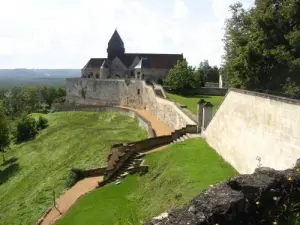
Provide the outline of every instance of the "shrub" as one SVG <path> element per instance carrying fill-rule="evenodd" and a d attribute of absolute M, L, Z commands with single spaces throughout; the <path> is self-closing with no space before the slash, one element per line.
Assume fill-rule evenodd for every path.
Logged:
<path fill-rule="evenodd" d="M 17 143 L 29 140 L 29 139 L 33 139 L 36 136 L 37 132 L 37 123 L 35 119 L 30 116 L 22 116 L 18 123 L 17 122 L 16 137 L 15 136 L 16 140 Z"/>
<path fill-rule="evenodd" d="M 37 129 L 40 130 L 45 129 L 48 125 L 48 120 L 45 118 L 40 116 L 38 121 L 37 124 Z"/>
<path fill-rule="evenodd" d="M 68 188 L 72 187 L 75 183 L 81 179 L 82 179 L 83 175 L 83 170 L 79 169 L 71 169 L 71 170 L 67 178 L 65 185 L 66 188 Z"/>

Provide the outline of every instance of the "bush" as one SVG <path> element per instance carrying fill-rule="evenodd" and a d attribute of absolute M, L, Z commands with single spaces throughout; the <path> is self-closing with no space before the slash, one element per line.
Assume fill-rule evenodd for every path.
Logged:
<path fill-rule="evenodd" d="M 45 118 L 40 116 L 38 121 L 37 124 L 37 129 L 40 130 L 45 129 L 48 125 L 48 120 Z"/>
<path fill-rule="evenodd" d="M 67 178 L 65 185 L 66 188 L 70 188 L 71 187 L 77 182 L 82 179 L 83 175 L 83 170 L 79 169 L 71 169 L 71 170 Z"/>
<path fill-rule="evenodd" d="M 35 119 L 30 116 L 22 116 L 18 123 L 17 122 L 16 137 L 15 136 L 17 144 L 18 143 L 26 141 L 32 139 L 36 136 L 37 132 L 37 123 Z"/>

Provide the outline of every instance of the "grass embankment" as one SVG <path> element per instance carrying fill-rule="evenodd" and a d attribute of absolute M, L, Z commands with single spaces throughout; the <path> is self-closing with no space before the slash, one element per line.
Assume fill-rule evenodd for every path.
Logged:
<path fill-rule="evenodd" d="M 64 188 L 66 178 L 71 168 L 91 168 L 105 166 L 106 158 L 112 144 L 121 143 L 127 141 L 133 141 L 142 139 L 147 137 L 146 133 L 133 118 L 126 116 L 114 113 L 78 112 L 62 112 L 45 115 L 49 122 L 49 127 L 44 130 L 37 136 L 35 140 L 18 145 L 13 146 L 13 150 L 6 155 L 8 162 L 4 165 L 0 165 L 0 224 L 33 224 L 52 203 L 52 189 L 58 195 Z"/>
<path fill-rule="evenodd" d="M 211 102 L 213 105 L 213 113 L 215 113 L 222 102 L 224 98 L 224 96 L 214 96 L 202 95 L 184 96 L 168 93 L 167 92 L 167 97 L 171 100 L 179 103 L 182 104 L 186 105 L 189 110 L 195 114 L 197 114 L 197 103 L 201 98 L 208 102 Z"/>
<path fill-rule="evenodd" d="M 68 224 L 77 225 L 87 224 L 92 225 L 123 224 L 121 225 L 133 224 L 137 224 L 161 213 L 173 207 L 182 207 L 209 185 L 222 181 L 238 173 L 228 164 L 212 149 L 208 146 L 206 142 L 200 139 L 192 139 L 187 141 L 170 145 L 166 150 L 149 154 L 145 157 L 146 163 L 150 166 L 147 174 L 141 177 L 137 175 L 128 176 L 121 184 L 117 185 L 112 184 L 105 186 L 90 193 L 76 203 L 66 215 L 61 220 L 57 222 L 57 225 L 66 225 Z"/>

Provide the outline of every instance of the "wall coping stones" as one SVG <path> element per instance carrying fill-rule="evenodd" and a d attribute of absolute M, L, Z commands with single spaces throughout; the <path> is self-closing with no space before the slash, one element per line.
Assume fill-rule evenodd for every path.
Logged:
<path fill-rule="evenodd" d="M 300 105 L 300 100 L 290 98 L 274 95 L 263 93 L 252 91 L 247 90 L 243 89 L 230 88 L 228 91 L 228 92 L 233 91 L 239 93 L 247 94 L 249 95 L 256 96 L 269 99 L 283 102 L 291 104 Z"/>

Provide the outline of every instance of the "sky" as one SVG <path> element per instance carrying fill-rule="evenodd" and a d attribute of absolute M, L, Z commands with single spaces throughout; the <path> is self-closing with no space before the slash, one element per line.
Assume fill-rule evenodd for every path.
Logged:
<path fill-rule="evenodd" d="M 82 68 L 90 58 L 107 57 L 107 43 L 116 28 L 124 41 L 126 53 L 170 53 L 183 54 L 191 65 L 195 66 L 205 59 L 209 60 L 209 64 L 218 66 L 222 63 L 224 26 L 225 19 L 231 16 L 227 8 L 236 0 L 8 0 L 0 0 L 0 68 Z M 240 0 L 246 8 L 253 6 L 254 0 Z"/>

